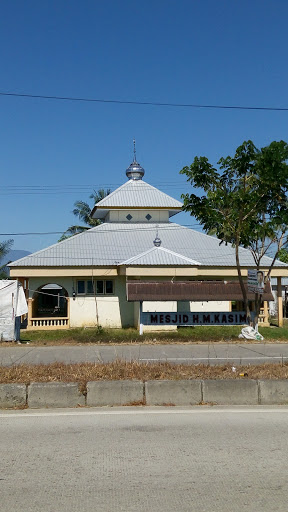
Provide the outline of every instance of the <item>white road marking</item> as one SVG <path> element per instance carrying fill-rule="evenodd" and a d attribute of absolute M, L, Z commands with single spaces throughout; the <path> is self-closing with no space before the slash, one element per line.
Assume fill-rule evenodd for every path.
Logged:
<path fill-rule="evenodd" d="M 25 417 L 29 418 L 42 417 L 77 416 L 81 415 L 88 416 L 96 416 L 139 415 L 172 414 L 214 414 L 226 412 L 239 414 L 248 413 L 263 413 L 267 414 L 284 413 L 288 414 L 288 406 L 276 406 L 273 408 L 265 409 L 266 406 L 259 406 L 248 408 L 250 406 L 243 406 L 242 408 L 238 406 L 233 407 L 229 406 L 194 406 L 193 408 L 181 409 L 174 407 L 166 407 L 153 409 L 144 407 L 140 409 L 132 409 L 124 407 L 120 410 L 105 410 L 96 408 L 92 410 L 83 409 L 51 411 L 52 412 L 39 410 L 26 412 L 14 411 L 2 413 L 0 411 L 0 418 L 9 418 L 16 417 L 21 418 Z"/>
<path fill-rule="evenodd" d="M 149 362 L 158 362 L 163 360 L 164 362 L 169 361 L 194 361 L 192 362 L 199 361 L 217 361 L 222 360 L 229 361 L 242 360 L 240 361 L 255 359 L 268 359 L 266 360 L 277 359 L 281 361 L 288 359 L 288 357 L 263 355 L 257 356 L 254 355 L 249 357 L 236 356 L 224 357 L 226 356 L 212 357 L 204 357 L 176 358 L 172 358 L 161 356 L 158 358 L 138 358 L 138 361 Z"/>

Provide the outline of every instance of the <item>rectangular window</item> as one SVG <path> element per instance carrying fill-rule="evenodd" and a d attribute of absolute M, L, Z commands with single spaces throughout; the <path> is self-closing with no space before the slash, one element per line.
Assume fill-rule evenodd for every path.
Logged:
<path fill-rule="evenodd" d="M 104 282 L 103 280 L 99 281 L 101 280 L 97 281 L 96 288 L 96 293 L 99 294 L 103 294 L 104 292 Z"/>
<path fill-rule="evenodd" d="M 114 284 L 113 280 L 99 280 L 95 281 L 91 280 L 77 280 L 77 295 L 94 295 L 96 291 L 96 295 L 106 295 L 104 294 L 110 295 L 114 293 Z"/>
<path fill-rule="evenodd" d="M 108 294 L 113 294 L 113 281 L 111 280 L 106 280 L 105 283 L 105 293 Z"/>
<path fill-rule="evenodd" d="M 79 281 L 77 281 L 77 294 L 85 294 L 85 281 L 83 280 Z"/>
<path fill-rule="evenodd" d="M 88 280 L 87 283 L 87 294 L 94 294 L 94 289 L 93 282 L 92 280 Z"/>

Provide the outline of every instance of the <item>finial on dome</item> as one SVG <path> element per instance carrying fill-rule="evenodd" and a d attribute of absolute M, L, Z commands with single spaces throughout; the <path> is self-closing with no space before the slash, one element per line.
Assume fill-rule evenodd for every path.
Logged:
<path fill-rule="evenodd" d="M 133 162 L 137 162 L 136 155 L 136 143 L 135 139 L 133 139 L 134 153 L 134 155 Z"/>
<path fill-rule="evenodd" d="M 136 142 L 134 138 L 133 143 L 134 148 L 133 151 L 133 161 L 127 169 L 126 172 L 128 179 L 136 180 L 140 180 L 144 177 L 145 172 L 144 168 L 137 162 L 136 157 Z"/>

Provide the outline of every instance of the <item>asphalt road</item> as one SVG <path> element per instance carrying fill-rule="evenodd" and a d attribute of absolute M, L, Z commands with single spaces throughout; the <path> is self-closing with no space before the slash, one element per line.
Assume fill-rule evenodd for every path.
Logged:
<path fill-rule="evenodd" d="M 257 344 L 243 343 L 239 344 L 205 343 L 200 344 L 186 344 L 146 345 L 135 344 L 110 346 L 104 345 L 98 345 L 34 347 L 27 345 L 0 345 L 0 366 L 11 366 L 23 363 L 34 364 L 58 362 L 70 363 L 85 362 L 109 362 L 117 359 L 134 360 L 145 362 L 157 362 L 162 361 L 174 363 L 195 364 L 200 363 L 214 365 L 231 363 L 232 364 L 261 364 L 265 362 L 283 362 L 288 361 L 288 344 L 265 343 Z"/>
<path fill-rule="evenodd" d="M 1 512 L 99 512 L 195 512 L 269 512 L 273 511 L 287 512 L 288 407 L 227 408 L 198 406 L 190 409 L 168 408 L 140 408 L 32 411 L 0 411 L 0 437 L 1 471 L 0 478 Z"/>

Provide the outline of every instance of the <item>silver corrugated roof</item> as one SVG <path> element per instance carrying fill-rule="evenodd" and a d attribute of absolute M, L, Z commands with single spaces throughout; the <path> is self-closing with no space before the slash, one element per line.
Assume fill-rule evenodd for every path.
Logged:
<path fill-rule="evenodd" d="M 143 223 L 104 223 L 85 232 L 18 260 L 8 266 L 21 267 L 74 266 L 78 267 L 105 266 L 113 266 L 134 257 L 151 249 L 157 232 L 162 242 L 162 247 L 187 258 L 197 261 L 203 266 L 224 267 L 235 267 L 235 250 L 231 245 L 219 244 L 219 239 L 174 223 L 151 224 Z M 255 263 L 249 250 L 240 249 L 240 257 L 241 265 L 254 267 Z M 268 266 L 271 262 L 271 258 L 265 256 L 262 260 L 262 266 Z M 287 265 L 277 260 L 275 266 L 287 268 Z M 160 263 L 151 261 L 151 265 Z"/>
<path fill-rule="evenodd" d="M 121 263 L 121 265 L 131 266 L 138 265 L 165 265 L 183 265 L 187 266 L 196 265 L 196 266 L 201 265 L 200 262 L 195 261 L 185 257 L 170 250 L 166 249 L 162 247 L 154 247 L 143 253 L 129 259 Z"/>
<path fill-rule="evenodd" d="M 142 180 L 129 180 L 110 194 L 104 198 L 95 205 L 95 209 L 106 209 L 120 207 L 127 207 L 128 208 L 134 207 L 146 208 L 144 207 L 163 208 L 177 208 L 181 211 L 182 206 L 181 202 L 162 192 L 156 188 Z"/>

